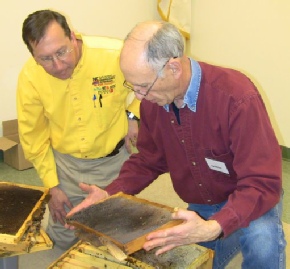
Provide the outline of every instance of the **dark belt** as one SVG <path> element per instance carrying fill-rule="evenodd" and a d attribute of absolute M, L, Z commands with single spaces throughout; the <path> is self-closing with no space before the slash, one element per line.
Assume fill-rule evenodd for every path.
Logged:
<path fill-rule="evenodd" d="M 104 157 L 110 157 L 114 156 L 119 153 L 120 148 L 124 145 L 125 141 L 123 138 L 122 140 L 120 140 L 113 151 L 109 154 Z"/>

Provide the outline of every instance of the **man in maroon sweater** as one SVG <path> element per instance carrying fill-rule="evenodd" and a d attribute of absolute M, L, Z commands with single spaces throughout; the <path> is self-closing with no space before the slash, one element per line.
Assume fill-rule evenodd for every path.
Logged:
<path fill-rule="evenodd" d="M 143 248 L 149 250 L 158 246 L 157 255 L 180 245 L 197 243 L 215 250 L 214 268 L 223 268 L 240 249 L 243 255 L 243 268 L 285 268 L 285 241 L 281 220 L 281 152 L 262 99 L 254 84 L 244 75 L 237 71 L 194 61 L 183 54 L 184 48 L 183 38 L 173 24 L 161 22 L 146 22 L 138 25 L 127 35 L 121 54 L 120 65 L 126 79 L 123 85 L 134 91 L 137 98 L 142 100 L 140 110 L 141 119 L 137 147 L 139 152 L 132 155 L 122 168 L 119 177 L 104 190 L 80 183 L 81 188 L 89 193 L 87 199 L 70 213 L 120 191 L 129 194 L 137 194 L 151 183 L 161 174 L 169 172 L 175 190 L 182 200 L 188 203 L 188 210 L 180 210 L 173 214 L 173 218 L 185 220 L 181 225 L 149 234 Z"/>

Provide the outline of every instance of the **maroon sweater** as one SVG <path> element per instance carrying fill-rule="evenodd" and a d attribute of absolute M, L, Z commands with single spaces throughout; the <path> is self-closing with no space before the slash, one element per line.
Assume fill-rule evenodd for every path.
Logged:
<path fill-rule="evenodd" d="M 137 194 L 156 179 L 161 173 L 169 172 L 176 192 L 182 200 L 188 203 L 207 204 L 211 205 L 227 201 L 226 205 L 219 212 L 212 216 L 222 227 L 225 236 L 242 227 L 248 226 L 250 221 L 255 220 L 269 210 L 279 201 L 281 192 L 281 175 L 282 171 L 281 158 L 281 152 L 267 113 L 265 106 L 255 86 L 246 76 L 237 71 L 210 65 L 203 63 L 199 63 L 202 70 L 202 75 L 197 104 L 197 111 L 193 112 L 187 106 L 179 110 L 180 118 L 180 125 L 178 123 L 171 104 L 169 113 L 162 107 L 142 99 L 140 110 L 141 120 L 137 146 L 140 153 L 133 154 L 123 167 L 118 178 L 105 189 L 111 194 L 121 191 L 128 194 Z M 210 169 L 205 158 L 224 163 L 229 173 L 225 173 Z"/>

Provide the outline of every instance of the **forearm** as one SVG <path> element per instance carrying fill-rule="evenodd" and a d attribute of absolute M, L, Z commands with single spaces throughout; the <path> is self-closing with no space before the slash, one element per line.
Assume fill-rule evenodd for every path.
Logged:
<path fill-rule="evenodd" d="M 139 119 L 140 119 L 140 101 L 138 100 L 134 97 L 131 103 L 128 105 L 127 110 L 131 112 Z"/>
<path fill-rule="evenodd" d="M 31 153 L 29 154 L 30 158 L 29 159 L 32 163 L 38 175 L 42 181 L 44 186 L 48 188 L 51 188 L 58 185 L 59 183 L 57 174 L 56 169 L 56 165 L 53 153 L 50 147 L 45 151 L 39 154 L 35 154 L 35 155 Z"/>

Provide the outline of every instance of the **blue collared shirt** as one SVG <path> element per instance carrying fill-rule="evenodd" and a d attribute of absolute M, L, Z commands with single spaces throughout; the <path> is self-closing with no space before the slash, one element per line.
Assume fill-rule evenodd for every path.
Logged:
<path fill-rule="evenodd" d="M 201 78 L 201 69 L 199 63 L 192 59 L 190 59 L 191 63 L 191 70 L 192 74 L 191 76 L 191 80 L 185 95 L 184 98 L 184 106 L 187 105 L 190 110 L 194 112 L 196 112 L 196 108 L 199 91 Z M 163 106 L 166 111 L 169 112 L 169 104 L 167 104 Z"/>

